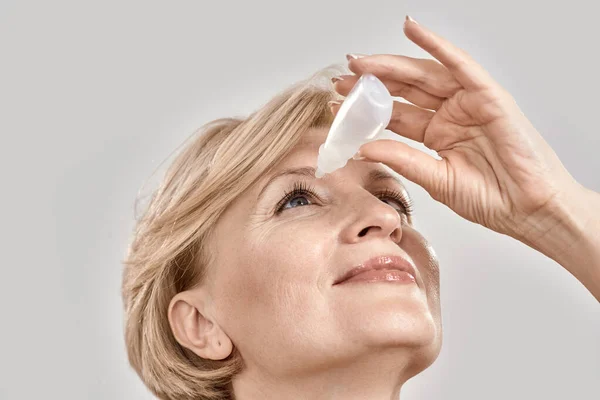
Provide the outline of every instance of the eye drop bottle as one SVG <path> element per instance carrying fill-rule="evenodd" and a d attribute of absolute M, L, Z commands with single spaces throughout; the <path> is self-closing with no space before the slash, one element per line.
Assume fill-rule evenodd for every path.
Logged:
<path fill-rule="evenodd" d="M 320 178 L 325 175 L 345 166 L 347 162 L 358 150 L 362 144 L 376 139 L 376 136 L 386 128 L 390 121 L 393 107 L 393 99 L 386 87 L 377 77 L 367 72 L 361 76 L 342 104 L 334 119 L 325 141 L 319 148 L 315 178 Z"/>

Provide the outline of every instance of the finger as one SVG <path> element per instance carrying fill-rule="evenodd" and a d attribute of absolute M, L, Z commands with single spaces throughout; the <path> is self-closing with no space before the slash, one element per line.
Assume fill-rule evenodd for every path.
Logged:
<path fill-rule="evenodd" d="M 407 16 L 404 25 L 404 31 L 406 36 L 412 41 L 430 54 L 445 66 L 453 75 L 459 83 L 467 89 L 482 89 L 494 84 L 494 80 L 490 76 L 485 69 L 473 60 L 468 53 L 432 31 L 417 23 Z"/>
<path fill-rule="evenodd" d="M 368 55 L 355 59 L 349 56 L 348 66 L 351 71 L 358 75 L 369 72 L 376 76 L 381 80 L 397 81 L 417 87 L 430 94 L 437 97 L 446 98 L 453 96 L 457 91 L 463 88 L 449 70 L 437 61 L 430 59 L 420 59 L 408 57 L 400 55 L 386 54 L 375 54 L 373 55 Z"/>
<path fill-rule="evenodd" d="M 429 110 L 422 109 L 413 105 L 400 102 L 394 101 L 391 119 L 387 127 L 390 130 L 397 134 L 415 141 L 422 143 L 425 141 L 425 133 L 430 122 L 436 113 Z"/>
<path fill-rule="evenodd" d="M 396 101 L 394 101 L 390 122 L 386 128 L 402 136 L 415 141 L 423 143 L 425 140 L 425 133 L 430 122 L 435 114 L 433 111 L 422 109 L 416 106 Z M 329 104 L 331 112 L 335 117 L 341 106 L 342 102 L 332 100 Z"/>
<path fill-rule="evenodd" d="M 445 164 L 445 160 L 437 160 L 433 157 L 405 143 L 389 139 L 379 139 L 364 144 L 359 148 L 360 156 L 367 157 L 365 161 L 376 162 L 380 162 L 388 166 L 409 180 L 421 186 L 434 198 L 438 198 L 438 195 L 443 188 L 447 179 Z"/>
<path fill-rule="evenodd" d="M 430 94 L 415 86 L 403 82 L 383 79 L 382 82 L 387 88 L 391 95 L 397 97 L 401 97 L 422 108 L 433 110 L 438 110 L 441 106 L 444 99 Z M 360 77 L 356 75 L 342 75 L 335 78 L 342 79 L 334 82 L 334 89 L 340 94 L 344 96 L 348 95 Z"/>

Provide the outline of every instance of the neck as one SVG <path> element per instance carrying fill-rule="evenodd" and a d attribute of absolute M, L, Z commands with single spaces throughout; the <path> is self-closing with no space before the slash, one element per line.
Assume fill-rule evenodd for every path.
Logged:
<path fill-rule="evenodd" d="M 284 375 L 270 372 L 266 373 L 255 367 L 248 367 L 233 380 L 233 389 L 236 400 L 251 400 L 267 398 L 289 399 L 334 400 L 399 400 L 401 387 L 411 377 L 415 375 L 426 367 L 417 365 L 408 352 L 402 349 L 402 354 L 399 354 L 400 349 L 387 349 L 385 353 L 373 354 L 342 366 L 331 366 L 306 373 L 291 373 Z"/>

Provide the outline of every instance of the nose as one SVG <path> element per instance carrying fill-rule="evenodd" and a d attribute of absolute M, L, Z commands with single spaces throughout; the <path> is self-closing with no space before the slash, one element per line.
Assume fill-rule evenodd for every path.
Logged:
<path fill-rule="evenodd" d="M 355 243 L 376 238 L 385 239 L 389 237 L 396 243 L 399 243 L 402 237 L 402 220 L 401 216 L 395 208 L 385 203 L 370 193 L 360 197 L 355 197 L 355 206 L 354 210 L 356 217 L 346 228 L 343 233 L 343 240 L 348 243 Z"/>

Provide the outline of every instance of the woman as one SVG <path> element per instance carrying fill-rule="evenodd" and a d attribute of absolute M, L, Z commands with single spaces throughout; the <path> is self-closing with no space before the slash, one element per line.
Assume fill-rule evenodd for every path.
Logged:
<path fill-rule="evenodd" d="M 137 227 L 124 270 L 123 293 L 126 316 L 126 340 L 130 362 L 146 385 L 161 399 L 398 399 L 403 383 L 429 366 L 438 356 L 442 342 L 438 266 L 436 254 L 412 224 L 411 201 L 397 174 L 422 186 L 433 197 L 467 219 L 521 241 L 560 263 L 600 300 L 600 195 L 577 184 L 507 92 L 464 52 L 407 17 L 404 34 L 439 61 L 387 55 L 348 56 L 351 73 L 334 78 L 336 92 L 316 86 L 313 79 L 286 90 L 246 119 L 221 119 L 206 125 L 174 162 Z M 334 113 L 359 76 L 367 71 L 379 76 L 394 96 L 401 96 L 415 105 L 397 102 L 388 129 L 437 150 L 440 161 L 395 140 L 378 140 L 363 145 L 356 157 L 343 168 L 318 180 L 314 176 L 318 147 L 324 141 Z M 376 269 L 356 276 L 357 268 Z"/>

